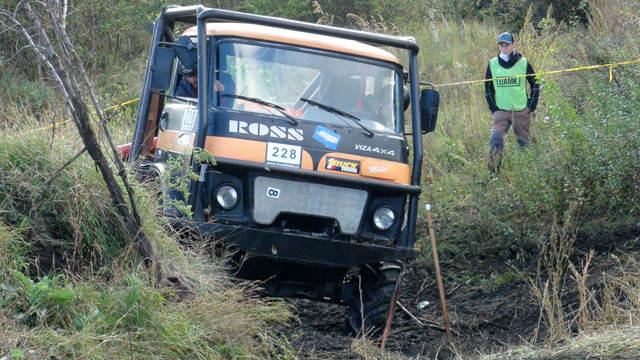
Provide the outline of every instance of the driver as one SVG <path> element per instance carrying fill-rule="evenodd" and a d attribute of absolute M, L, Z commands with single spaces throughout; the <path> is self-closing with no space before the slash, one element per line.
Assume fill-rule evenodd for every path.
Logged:
<path fill-rule="evenodd" d="M 322 102 L 327 105 L 337 108 L 343 111 L 348 112 L 355 110 L 359 104 L 360 84 L 357 79 L 348 78 L 344 79 L 338 78 L 334 78 L 333 82 L 327 86 Z"/>
<path fill-rule="evenodd" d="M 175 93 L 175 96 L 181 97 L 198 98 L 198 75 L 196 66 L 189 68 L 182 66 L 179 72 L 184 76 L 181 80 Z"/>
<path fill-rule="evenodd" d="M 231 75 L 227 72 L 219 71 L 217 74 L 217 79 L 214 84 L 214 90 L 216 94 L 219 106 L 233 108 L 234 99 L 230 97 L 220 96 L 227 94 L 236 95 L 236 86 L 234 81 Z"/>
<path fill-rule="evenodd" d="M 380 89 L 378 108 L 377 114 L 383 125 L 388 126 L 392 123 L 394 116 L 393 111 L 394 113 L 393 105 L 394 91 L 393 84 L 387 84 Z"/>

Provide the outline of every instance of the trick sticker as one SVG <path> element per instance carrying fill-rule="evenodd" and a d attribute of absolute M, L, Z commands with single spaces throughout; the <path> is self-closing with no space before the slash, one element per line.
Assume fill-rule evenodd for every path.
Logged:
<path fill-rule="evenodd" d="M 351 160 L 332 157 L 328 157 L 326 161 L 326 169 L 329 170 L 337 171 L 355 174 L 358 174 L 360 170 L 360 161 Z"/>
<path fill-rule="evenodd" d="M 335 132 L 331 130 L 320 125 L 318 125 L 313 136 L 313 138 L 329 148 L 333 150 L 336 150 L 340 140 L 341 136 Z"/>

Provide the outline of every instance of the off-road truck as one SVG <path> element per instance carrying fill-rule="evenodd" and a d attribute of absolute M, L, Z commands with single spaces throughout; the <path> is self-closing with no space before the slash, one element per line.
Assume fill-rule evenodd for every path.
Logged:
<path fill-rule="evenodd" d="M 155 23 L 136 125 L 128 157 L 149 174 L 163 180 L 169 159 L 184 158 L 198 178 L 191 180 L 186 198 L 164 183 L 165 195 L 190 206 L 190 214 L 167 207 L 164 212 L 174 226 L 188 227 L 200 233 L 211 235 L 236 251 L 236 278 L 263 281 L 264 295 L 306 298 L 348 305 L 345 330 L 354 334 L 370 326 L 377 332 L 391 320 L 403 259 L 417 256 L 414 248 L 422 164 L 422 134 L 434 130 L 439 96 L 433 88 L 419 91 L 418 46 L 412 37 L 397 37 L 197 6 L 164 8 Z M 175 96 L 185 68 L 198 69 L 197 98 Z M 407 50 L 409 69 L 405 72 L 399 60 L 382 46 Z M 216 160 L 210 163 L 195 160 L 193 149 L 206 149 Z M 405 132 L 405 111 L 411 106 L 411 140 Z"/>

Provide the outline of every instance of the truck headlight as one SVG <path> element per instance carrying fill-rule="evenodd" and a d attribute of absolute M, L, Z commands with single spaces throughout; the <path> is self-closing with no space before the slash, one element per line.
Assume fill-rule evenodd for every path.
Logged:
<path fill-rule="evenodd" d="M 228 185 L 224 185 L 219 188 L 216 192 L 216 199 L 218 204 L 225 210 L 229 210 L 235 207 L 238 203 L 238 192 L 234 186 Z"/>
<path fill-rule="evenodd" d="M 395 219 L 395 215 L 392 209 L 388 207 L 384 206 L 377 209 L 374 214 L 373 218 L 373 222 L 376 228 L 380 230 L 387 230 L 393 223 Z"/>

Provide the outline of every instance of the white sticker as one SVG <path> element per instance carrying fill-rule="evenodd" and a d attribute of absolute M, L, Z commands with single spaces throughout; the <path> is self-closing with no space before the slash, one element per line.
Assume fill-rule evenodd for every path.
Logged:
<path fill-rule="evenodd" d="M 268 186 L 267 193 L 267 197 L 275 198 L 279 198 L 280 193 L 280 189 L 269 187 Z"/>
<path fill-rule="evenodd" d="M 301 161 L 302 155 L 302 150 L 300 146 L 296 146 L 269 142 L 267 144 L 267 148 L 266 163 L 291 167 L 300 168 Z"/>
<path fill-rule="evenodd" d="M 190 133 L 183 133 L 185 134 L 181 134 L 178 139 L 177 142 L 178 145 L 186 146 L 190 146 L 191 144 L 192 134 Z"/>
<path fill-rule="evenodd" d="M 197 109 L 186 109 L 183 115 L 181 129 L 179 130 L 184 131 L 192 131 L 197 119 Z"/>

